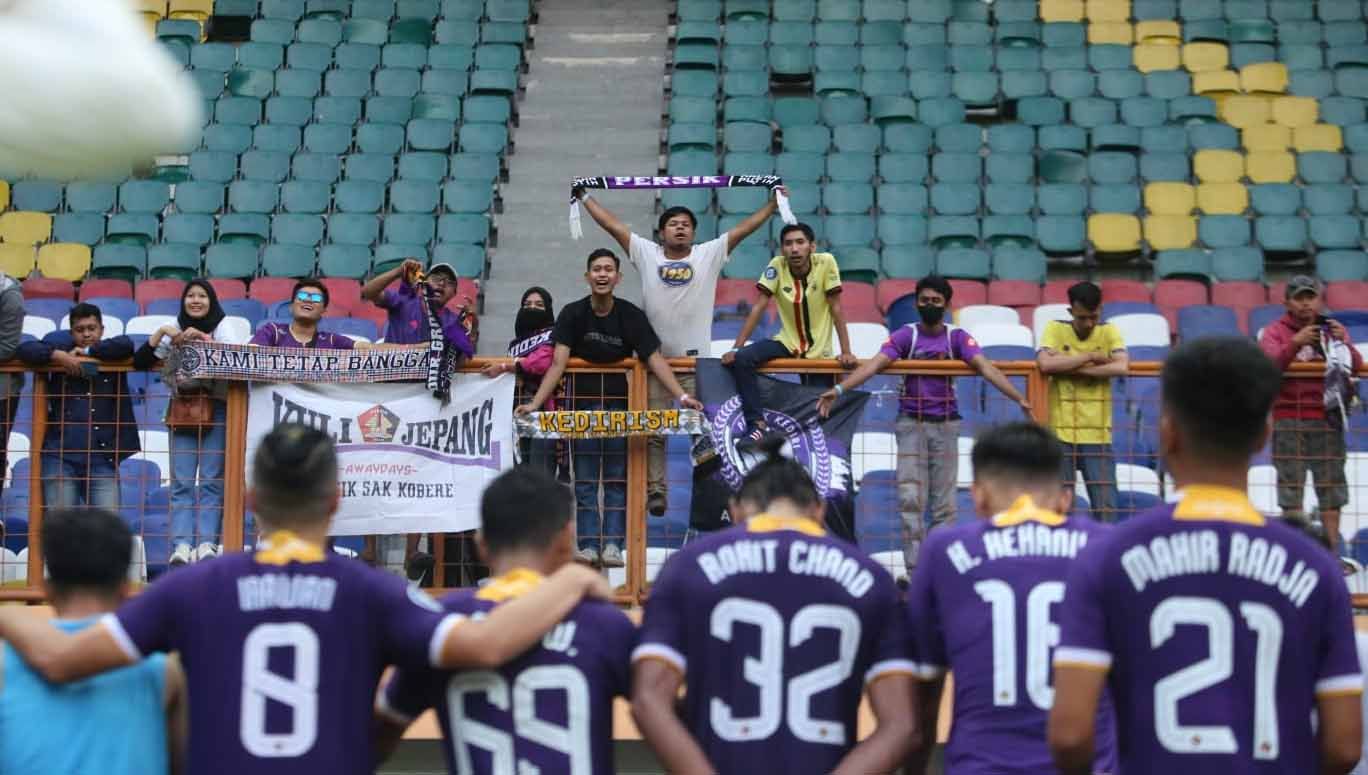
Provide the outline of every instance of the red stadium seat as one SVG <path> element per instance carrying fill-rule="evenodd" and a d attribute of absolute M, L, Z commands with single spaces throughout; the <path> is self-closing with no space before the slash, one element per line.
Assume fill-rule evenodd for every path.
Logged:
<path fill-rule="evenodd" d="M 251 281 L 248 293 L 250 298 L 257 300 L 268 306 L 272 304 L 288 299 L 290 295 L 296 280 L 292 278 L 280 277 L 258 277 Z"/>
<path fill-rule="evenodd" d="M 951 279 L 948 280 L 953 292 L 950 302 L 951 308 L 956 310 L 966 306 L 987 304 L 987 288 L 984 282 L 972 280 Z"/>
<path fill-rule="evenodd" d="M 1104 304 L 1111 302 L 1141 302 L 1148 303 L 1152 301 L 1150 288 L 1142 282 L 1131 280 L 1117 280 L 1104 280 L 1100 284 Z M 1066 299 L 1061 303 L 1068 303 Z"/>
<path fill-rule="evenodd" d="M 1284 296 L 1287 283 L 1284 281 L 1278 281 L 1268 285 L 1268 302 L 1272 304 L 1282 304 L 1285 300 Z"/>
<path fill-rule="evenodd" d="M 22 281 L 22 294 L 25 299 L 36 299 L 45 298 L 71 301 L 75 299 L 75 289 L 71 281 L 35 276 Z"/>
<path fill-rule="evenodd" d="M 329 304 L 327 316 L 349 315 L 351 310 L 361 304 L 360 294 L 361 286 L 357 280 L 350 278 L 322 278 L 321 282 L 329 293 Z"/>
<path fill-rule="evenodd" d="M 247 291 L 245 283 L 241 279 L 229 278 L 214 278 L 209 280 L 210 285 L 214 288 L 217 296 L 220 300 L 241 299 L 247 298 Z"/>
<path fill-rule="evenodd" d="M 841 300 L 843 311 L 848 322 L 883 322 L 883 316 L 879 311 L 876 299 L 875 287 L 869 283 L 854 281 L 842 281 Z"/>
<path fill-rule="evenodd" d="M 996 280 L 989 284 L 987 290 L 987 303 L 996 305 L 1012 307 L 1037 306 L 1041 303 L 1041 286 L 1033 282 L 1021 280 Z"/>
<path fill-rule="evenodd" d="M 133 299 L 132 285 L 126 280 L 109 278 L 92 278 L 84 281 L 79 288 L 79 299 L 83 301 L 90 298 L 120 298 Z"/>
<path fill-rule="evenodd" d="M 1042 290 L 1042 304 L 1068 304 L 1067 293 L 1068 288 L 1077 282 L 1077 280 L 1050 280 L 1045 283 Z"/>
<path fill-rule="evenodd" d="M 152 301 L 160 299 L 180 299 L 185 285 L 185 281 L 167 278 L 165 279 L 150 279 L 139 281 L 134 289 L 134 298 L 145 313 L 148 304 Z"/>
<path fill-rule="evenodd" d="M 1254 281 L 1229 281 L 1215 284 L 1212 288 L 1212 304 L 1229 307 L 1235 310 L 1237 319 L 1242 332 L 1247 333 L 1247 319 L 1249 310 L 1266 304 L 1267 290 L 1262 283 Z"/>
<path fill-rule="evenodd" d="M 384 336 L 388 317 L 387 311 L 369 303 L 364 303 L 352 311 L 351 317 L 370 321 L 374 324 L 382 337 Z"/>
<path fill-rule="evenodd" d="M 878 283 L 876 290 L 876 299 L 878 308 L 886 313 L 891 304 L 903 296 L 914 293 L 917 281 L 912 279 L 887 279 Z"/>
<path fill-rule="evenodd" d="M 1166 279 L 1156 283 L 1154 290 L 1154 303 L 1169 322 L 1171 331 L 1177 331 L 1177 310 L 1186 306 L 1208 304 L 1208 290 L 1205 284 L 1196 280 Z"/>
<path fill-rule="evenodd" d="M 1332 310 L 1368 309 L 1368 282 L 1362 281 L 1340 281 L 1327 284 L 1325 292 L 1325 303 Z"/>
<path fill-rule="evenodd" d="M 717 284 L 714 302 L 714 306 L 733 306 L 739 302 L 752 303 L 758 294 L 755 282 L 751 280 L 727 278 L 720 278 Z"/>

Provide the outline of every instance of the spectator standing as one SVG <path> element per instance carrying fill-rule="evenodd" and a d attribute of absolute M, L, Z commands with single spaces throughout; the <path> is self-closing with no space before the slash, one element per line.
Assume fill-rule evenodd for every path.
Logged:
<path fill-rule="evenodd" d="M 1272 456 L 1277 478 L 1278 503 L 1284 517 L 1302 517 L 1304 484 L 1308 470 L 1312 476 L 1321 520 L 1333 548 L 1337 549 L 1340 543 L 1339 526 L 1340 511 L 1348 496 L 1345 476 L 1346 450 L 1343 415 L 1336 411 L 1332 415 L 1326 412 L 1325 379 L 1321 378 L 1284 377 L 1273 410 Z M 1306 275 L 1295 276 L 1287 283 L 1285 295 L 1286 314 L 1263 329 L 1259 346 L 1283 372 L 1293 363 L 1325 363 L 1327 350 L 1342 344 L 1355 372 L 1363 366 L 1362 355 L 1352 345 L 1347 331 L 1341 323 L 1323 314 L 1320 281 Z"/>
<path fill-rule="evenodd" d="M 100 371 L 96 363 L 82 357 L 107 362 L 129 360 L 134 350 L 130 337 L 120 336 L 105 339 L 101 311 L 92 304 L 78 303 L 69 312 L 70 330 L 51 332 L 40 341 L 23 342 L 18 349 L 20 359 L 31 366 L 57 366 L 42 377 L 46 380 L 48 425 L 45 431 L 41 458 L 44 505 L 49 508 L 89 505 L 117 511 L 119 507 L 118 464 L 141 449 L 125 372 Z"/>
<path fill-rule="evenodd" d="M 730 368 L 738 390 L 747 426 L 746 434 L 738 443 L 744 446 L 754 446 L 768 433 L 760 403 L 757 367 L 776 358 L 830 359 L 832 355 L 831 341 L 833 328 L 839 340 L 841 353 L 838 360 L 843 368 L 854 368 L 858 362 L 850 347 L 848 331 L 841 303 L 841 278 L 835 255 L 815 252 L 815 236 L 810 226 L 800 223 L 785 226 L 780 235 L 783 255 L 773 258 L 756 284 L 763 297 L 751 309 L 730 350 L 722 356 L 721 362 Z M 771 299 L 775 299 L 781 322 L 781 330 L 774 338 L 745 344 L 767 310 Z"/>
<path fill-rule="evenodd" d="M 533 399 L 515 410 L 521 415 L 540 409 L 562 378 L 571 355 L 595 363 L 613 363 L 633 356 L 643 360 L 681 406 L 701 410 L 703 405 L 684 391 L 660 351 L 660 342 L 645 313 L 635 305 L 615 297 L 613 291 L 621 280 L 620 259 L 608 249 L 597 249 L 588 256 L 586 276 L 591 294 L 564 307 L 553 330 L 554 359 Z M 625 438 L 573 439 L 572 446 L 577 512 L 577 560 L 586 564 L 620 568 L 623 564 L 622 543 L 626 537 L 626 442 Z M 573 409 L 579 411 L 626 411 L 627 384 L 624 374 L 578 374 L 572 383 Z M 600 484 L 603 492 L 603 510 L 598 509 Z"/>
<path fill-rule="evenodd" d="M 515 323 L 515 337 L 508 345 L 509 361 L 491 363 L 482 369 L 482 373 L 491 378 L 507 373 L 518 373 L 522 378 L 520 396 L 522 400 L 536 393 L 546 372 L 550 367 L 554 358 L 555 345 L 552 337 L 555 320 L 552 296 L 545 288 L 534 286 L 524 291 Z M 523 462 L 541 468 L 554 477 L 563 460 L 561 439 L 528 438 L 520 440 L 520 455 Z M 556 409 L 556 395 L 560 390 L 559 385 L 544 406 L 549 412 Z"/>
<path fill-rule="evenodd" d="M 343 335 L 320 330 L 318 325 L 329 302 L 329 292 L 319 280 L 307 278 L 296 283 L 292 291 L 290 308 L 292 319 L 290 323 L 266 322 L 259 327 L 249 344 L 265 346 L 348 350 L 356 348 L 355 341 Z"/>
<path fill-rule="evenodd" d="M 953 521 L 956 515 L 956 487 L 958 468 L 958 440 L 961 422 L 951 376 L 908 375 L 905 379 L 896 422 L 897 474 L 905 566 L 909 576 L 915 567 L 925 533 L 923 513 L 929 507 L 933 528 Z M 834 402 L 847 391 L 854 389 L 897 360 L 962 360 L 1029 415 L 1030 403 L 988 359 L 974 338 L 965 330 L 944 321 L 954 288 L 942 277 L 932 275 L 921 279 L 914 290 L 920 321 L 896 329 L 878 353 L 818 400 L 819 415 L 826 418 Z"/>
<path fill-rule="evenodd" d="M 1043 331 L 1037 354 L 1037 365 L 1042 373 L 1049 376 L 1050 425 L 1064 446 L 1064 466 L 1061 474 L 1066 484 L 1073 483 L 1076 471 L 1082 472 L 1093 517 L 1101 521 L 1113 521 L 1116 514 L 1116 476 L 1111 444 L 1112 399 L 1111 380 L 1128 374 L 1128 356 L 1120 332 L 1111 323 L 1101 323 L 1102 297 L 1100 287 L 1090 282 L 1079 282 L 1067 290 L 1072 322 L 1050 321 Z"/>
<path fill-rule="evenodd" d="M 733 249 L 767 221 L 778 208 L 773 195 L 765 205 L 724 234 L 712 240 L 694 245 L 697 217 L 687 207 L 669 207 L 658 217 L 657 230 L 661 241 L 657 243 L 637 235 L 594 198 L 580 191 L 578 195 L 593 219 L 618 242 L 640 274 L 646 315 L 661 339 L 661 354 L 665 357 L 707 357 L 710 353 L 712 313 L 717 280 Z M 647 511 L 659 517 L 667 511 L 668 503 L 665 469 L 665 440 L 661 437 L 648 438 L 648 472 Z M 650 408 L 667 408 L 672 400 L 665 384 L 648 376 Z M 697 392 L 694 374 L 678 374 L 678 380 L 691 395 Z"/>
<path fill-rule="evenodd" d="M 8 361 L 15 357 L 21 340 L 25 311 L 20 283 L 4 273 L 0 273 L 0 362 Z M 0 483 L 9 470 L 7 457 L 8 441 L 24 384 L 24 376 L 21 372 L 9 373 L 0 373 Z"/>
<path fill-rule="evenodd" d="M 175 375 L 164 369 L 162 382 L 173 386 L 172 404 L 166 416 L 170 440 L 170 515 L 173 549 L 169 562 L 172 567 L 211 558 L 218 554 L 219 534 L 222 521 L 225 460 L 227 385 L 221 381 L 191 380 L 175 382 Z M 159 327 L 133 355 L 135 368 L 148 369 L 167 360 L 173 347 L 189 341 L 215 341 L 240 344 L 229 327 L 221 325 L 226 315 L 208 279 L 198 278 L 188 282 L 183 290 L 177 322 Z M 206 408 L 209 416 L 206 422 L 197 414 Z"/>
<path fill-rule="evenodd" d="M 100 677 L 65 686 L 53 686 L 21 659 L 9 644 L 0 646 L 0 765 L 5 771 L 35 775 L 97 772 L 112 775 L 157 775 L 187 771 L 183 760 L 188 722 L 188 704 L 178 659 L 159 653 Z M 116 514 L 102 509 L 57 509 L 46 514 L 40 533 L 48 576 L 41 582 L 56 614 L 55 626 L 67 632 L 81 631 L 115 610 L 128 595 L 127 574 L 133 546 L 130 530 Z"/>

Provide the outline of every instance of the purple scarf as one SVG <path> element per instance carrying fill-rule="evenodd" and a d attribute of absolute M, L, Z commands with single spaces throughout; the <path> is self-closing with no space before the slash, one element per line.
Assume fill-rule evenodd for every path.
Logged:
<path fill-rule="evenodd" d="M 797 223 L 787 196 L 777 190 L 783 184 L 781 178 L 775 175 L 707 175 L 703 176 L 612 176 L 580 177 L 573 179 L 570 203 L 569 224 L 572 237 L 577 240 L 582 237 L 579 207 L 579 197 L 584 189 L 650 189 L 751 187 L 764 187 L 776 191 L 776 200 L 781 218 L 787 224 L 792 225 Z"/>

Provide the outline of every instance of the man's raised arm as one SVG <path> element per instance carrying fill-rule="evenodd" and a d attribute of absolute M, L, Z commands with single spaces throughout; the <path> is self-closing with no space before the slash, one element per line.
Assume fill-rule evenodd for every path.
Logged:
<path fill-rule="evenodd" d="M 741 242 L 761 226 L 765 224 L 777 209 L 777 198 L 772 190 L 770 200 L 758 210 L 736 225 L 727 232 L 727 251 L 729 255 L 736 247 Z M 787 189 L 783 188 L 785 195 L 787 195 Z"/>
<path fill-rule="evenodd" d="M 596 223 L 610 235 L 621 247 L 625 251 L 630 252 L 631 232 L 628 226 L 619 220 L 615 214 L 600 204 L 591 196 L 582 192 L 579 195 L 580 200 Z"/>

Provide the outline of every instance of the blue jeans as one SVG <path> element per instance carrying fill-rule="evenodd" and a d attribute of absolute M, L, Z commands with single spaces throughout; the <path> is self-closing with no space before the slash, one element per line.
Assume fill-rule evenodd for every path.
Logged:
<path fill-rule="evenodd" d="M 43 497 L 45 508 L 56 508 L 86 506 L 103 508 L 118 514 L 120 504 L 117 466 L 100 456 L 91 456 L 79 462 L 44 453 L 41 457 Z"/>
<path fill-rule="evenodd" d="M 787 347 L 777 340 L 767 339 L 751 343 L 735 353 L 735 359 L 730 368 L 741 402 L 743 412 L 748 428 L 763 418 L 763 408 L 761 404 L 758 375 L 756 369 L 769 361 L 791 355 Z"/>
<path fill-rule="evenodd" d="M 225 427 L 226 409 L 225 403 L 217 400 L 214 404 L 213 425 L 201 431 L 183 430 L 170 432 L 170 523 L 173 548 L 181 543 L 193 546 L 205 542 L 217 544 L 223 513 L 226 431 Z"/>
<path fill-rule="evenodd" d="M 1115 465 L 1110 444 L 1076 444 L 1062 443 L 1064 454 L 1063 477 L 1066 486 L 1073 488 L 1075 470 L 1081 472 L 1085 483 L 1093 519 L 1103 522 L 1114 522 L 1116 518 L 1117 490 Z"/>
<path fill-rule="evenodd" d="M 571 444 L 574 467 L 574 487 L 577 505 L 577 535 L 579 548 L 599 549 L 602 544 L 613 544 L 621 548 L 625 543 L 626 519 L 625 509 L 626 493 L 626 438 L 608 438 L 604 439 L 574 439 Z M 621 411 L 627 408 L 626 402 L 619 400 L 585 400 L 575 402 L 575 410 L 596 410 Z M 599 507 L 600 482 L 603 494 L 602 514 Z"/>

